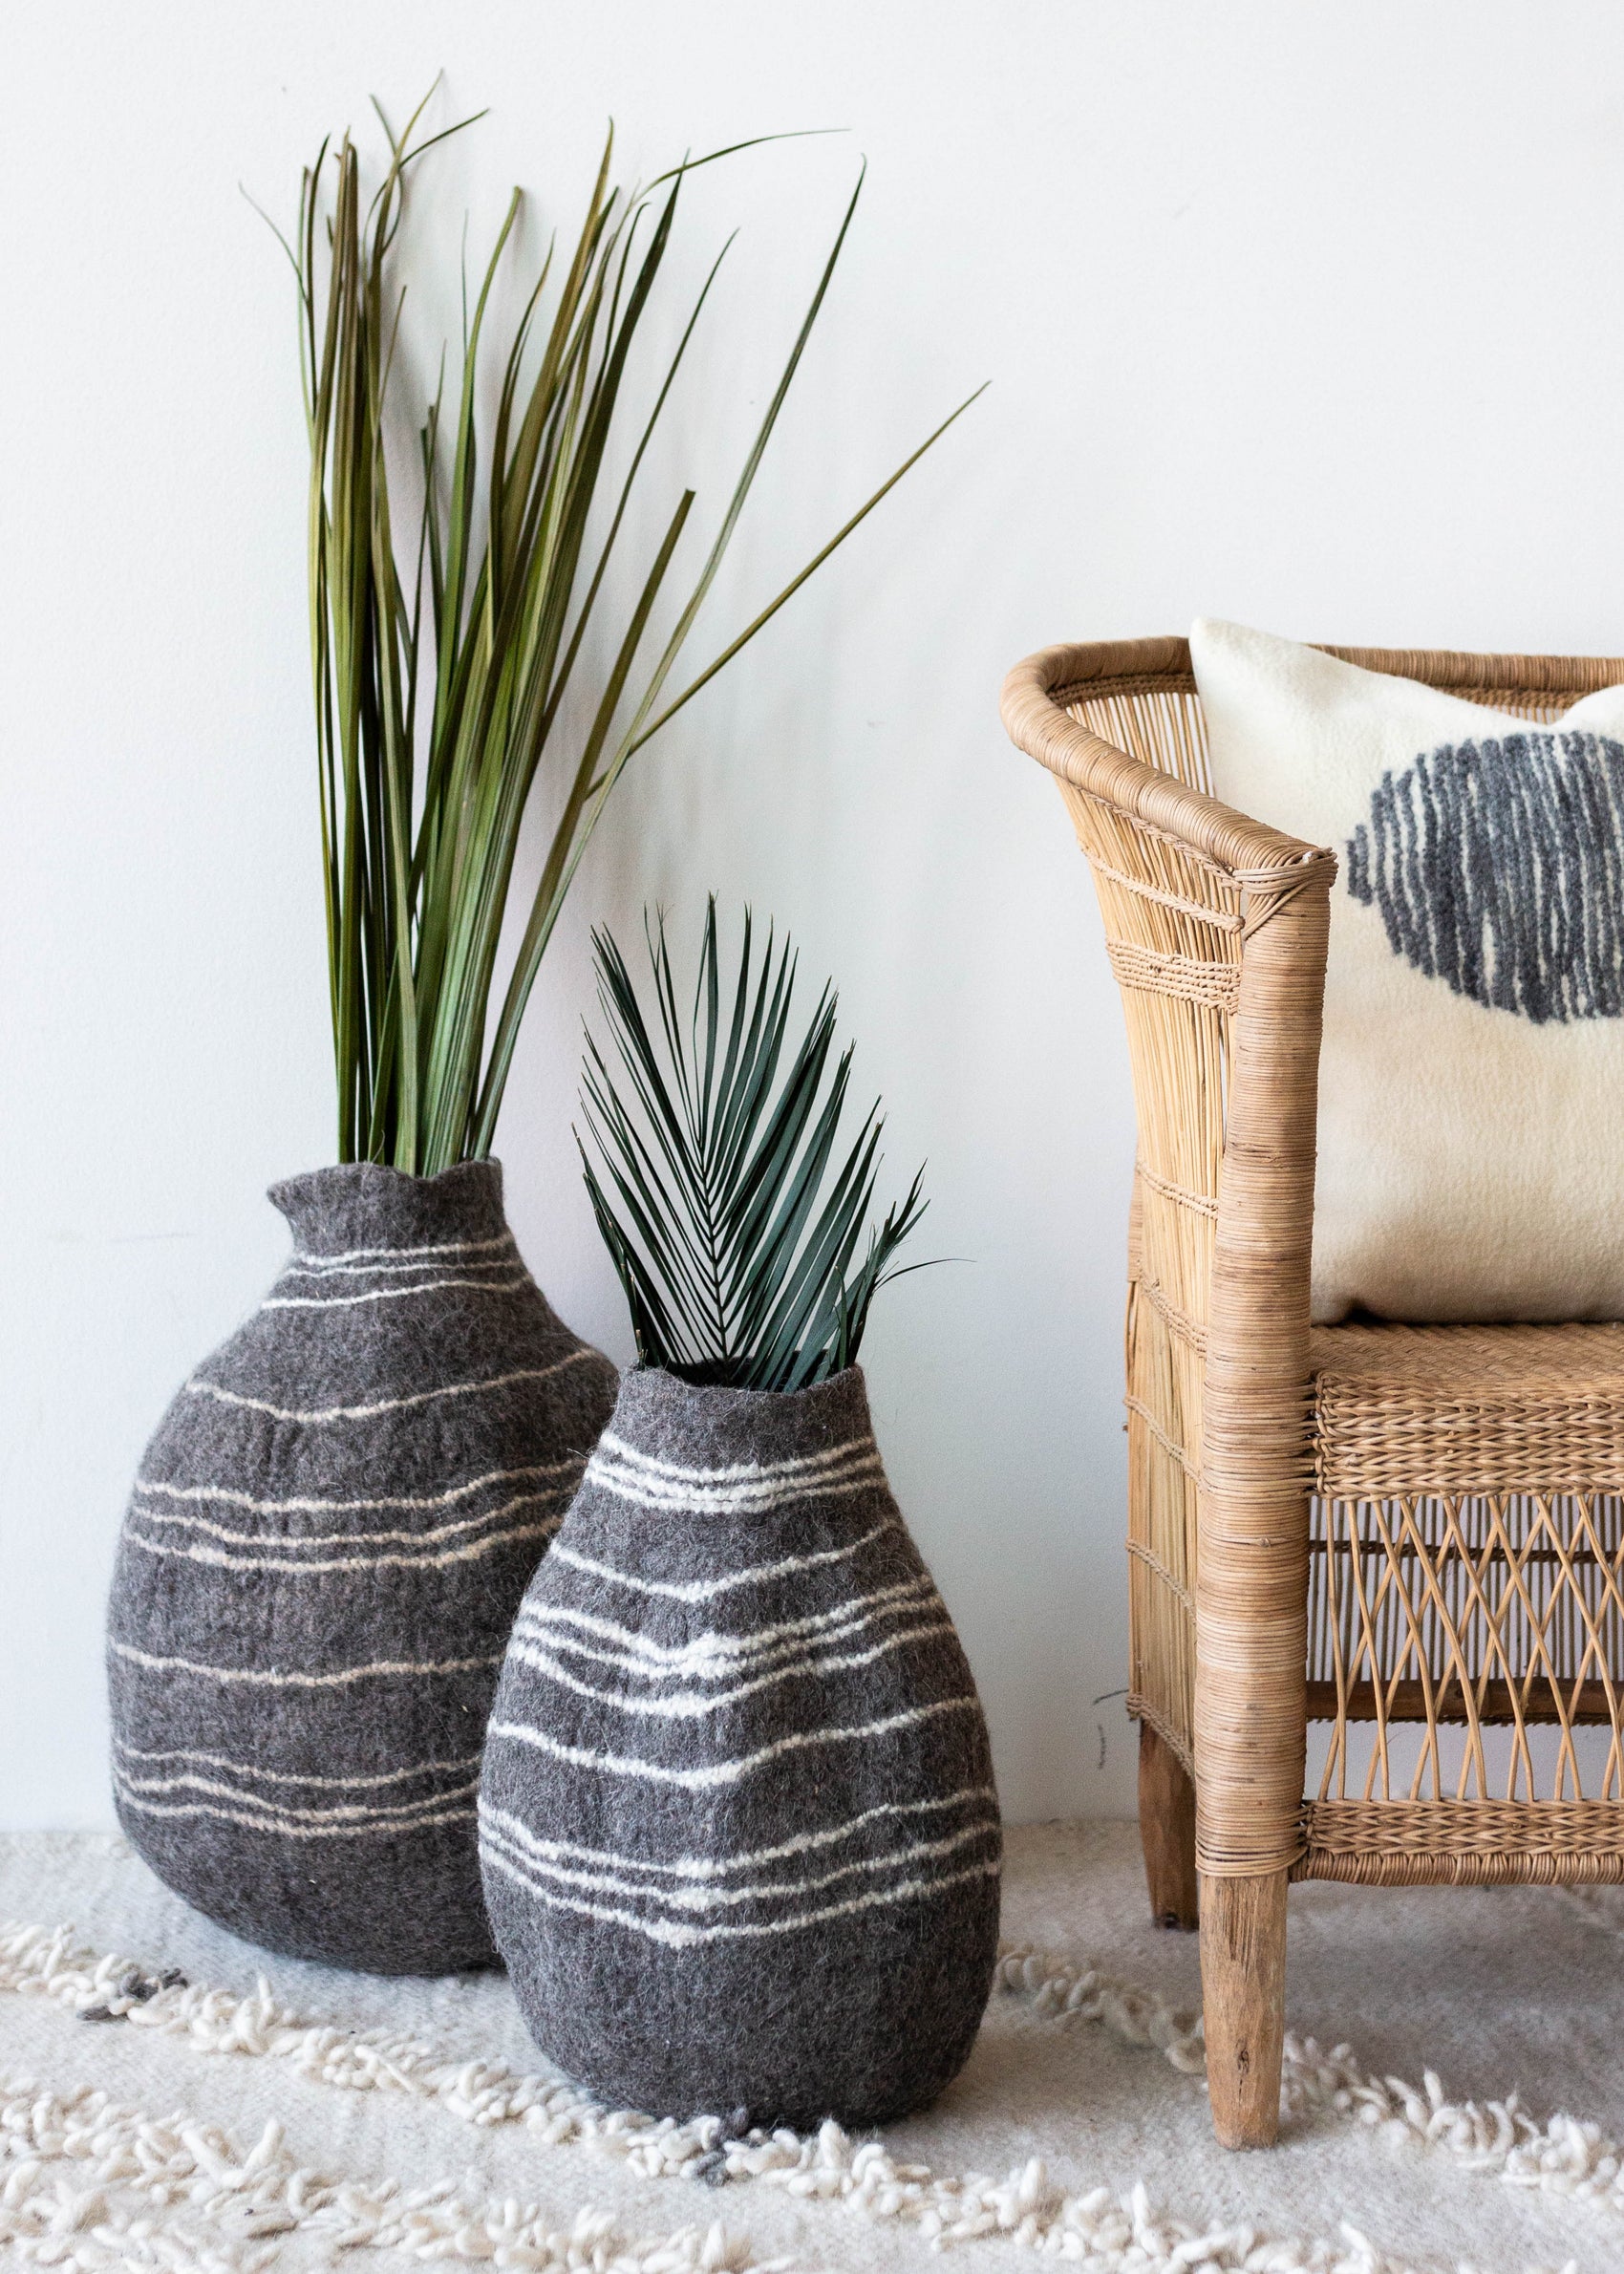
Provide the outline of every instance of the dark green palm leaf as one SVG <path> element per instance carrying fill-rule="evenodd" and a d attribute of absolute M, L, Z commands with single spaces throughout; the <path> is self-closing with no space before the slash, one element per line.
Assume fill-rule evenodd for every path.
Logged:
<path fill-rule="evenodd" d="M 875 1105 L 834 1171 L 853 1058 L 848 1047 L 830 1069 L 837 998 L 826 987 L 800 1041 L 789 1044 L 796 961 L 788 940 L 777 954 L 771 933 L 758 970 L 748 912 L 726 1018 L 715 897 L 708 904 L 691 1015 L 683 1015 L 662 917 L 644 927 L 656 1014 L 651 1022 L 619 946 L 607 932 L 594 933 L 599 1002 L 623 1087 L 598 1040 L 588 1034 L 583 1077 L 584 1114 L 593 1153 L 581 1144 L 583 1167 L 595 1215 L 627 1297 L 640 1359 L 696 1382 L 783 1391 L 827 1378 L 856 1361 L 873 1295 L 895 1274 L 892 1258 L 925 1211 L 919 1176 L 877 1228 L 869 1225 L 884 1124 Z"/>

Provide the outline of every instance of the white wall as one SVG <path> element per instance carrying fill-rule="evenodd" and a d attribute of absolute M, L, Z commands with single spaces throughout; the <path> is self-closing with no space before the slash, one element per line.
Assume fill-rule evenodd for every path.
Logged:
<path fill-rule="evenodd" d="M 1357 9 L 1154 0 L 825 0 L 798 9 L 710 0 L 148 2 L 138 10 L 63 0 L 12 22 L 0 154 L 6 470 L 1 495 L 4 1346 L 0 1356 L 0 1822 L 64 1825 L 106 1818 L 99 1624 L 120 1503 L 144 1438 L 183 1372 L 254 1303 L 283 1247 L 265 1183 L 331 1156 L 302 572 L 302 439 L 287 271 L 237 185 L 290 218 L 300 163 L 376 91 L 398 115 L 444 66 L 435 115 L 493 114 L 429 166 L 413 226 L 419 260 L 454 261 L 465 209 L 479 247 L 515 181 L 567 226 L 612 110 L 630 172 L 760 131 L 839 125 L 845 135 L 752 155 L 695 186 L 678 268 L 691 275 L 737 219 L 745 234 L 665 471 L 697 463 L 713 506 L 865 152 L 871 173 L 850 250 L 711 625 L 718 639 L 962 394 L 994 383 L 951 438 L 738 665 L 640 761 L 589 859 L 536 999 L 500 1144 L 524 1252 L 566 1317 L 624 1359 L 629 1336 L 581 1194 L 568 1134 L 589 921 L 630 928 L 649 896 L 692 925 L 710 886 L 793 927 L 810 971 L 837 974 L 864 1083 L 885 1090 L 896 1174 L 928 1157 L 933 1248 L 970 1261 L 905 1281 L 877 1311 L 868 1357 L 887 1458 L 972 1651 L 1015 1816 L 1131 1807 L 1125 1678 L 1118 1328 L 1131 1130 L 1123 1051 L 1084 876 L 1052 787 L 1001 739 L 995 691 L 1007 664 L 1052 638 L 1169 631 L 1206 610 L 1309 637 L 1617 652 L 1624 584 L 1624 14 L 1605 4 L 1363 0 Z M 419 324 L 450 320 L 451 295 L 417 287 Z"/>

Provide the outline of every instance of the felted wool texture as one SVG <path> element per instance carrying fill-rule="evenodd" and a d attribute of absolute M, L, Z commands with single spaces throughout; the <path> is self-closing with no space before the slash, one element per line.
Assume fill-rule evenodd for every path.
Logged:
<path fill-rule="evenodd" d="M 1314 1319 L 1334 1322 L 1357 1307 L 1410 1321 L 1624 1318 L 1624 687 L 1587 696 L 1549 728 L 1231 624 L 1199 621 L 1189 646 L 1207 725 L 1213 793 L 1231 807 L 1336 853 L 1321 1056 L 1312 1301 Z"/>
<path fill-rule="evenodd" d="M 985 1723 L 958 1637 L 895 1505 L 875 1443 L 860 1369 L 786 1395 L 693 1387 L 655 1368 L 630 1372 L 553 1549 L 527 1589 L 502 1673 L 481 1777 L 481 1848 L 489 1915 L 520 2005 L 540 2047 L 567 2072 L 609 2101 L 677 2118 L 741 2112 L 754 2122 L 879 2124 L 929 2104 L 965 2063 L 985 2005 L 996 1954 L 1001 1833 Z"/>
<path fill-rule="evenodd" d="M 374 1165 L 334 1167 L 272 1187 L 269 1197 L 293 1227 L 294 1253 L 260 1308 L 182 1386 L 145 1452 L 124 1522 L 113 1582 L 108 1641 L 116 1808 L 127 1836 L 167 1885 L 220 1923 L 275 1951 L 383 1973 L 443 1973 L 494 1959 L 479 1881 L 474 1804 L 483 1728 L 513 1615 L 613 1404 L 615 1369 L 559 1321 L 524 1267 L 503 1215 L 500 1165 L 476 1161 L 423 1180 Z"/>

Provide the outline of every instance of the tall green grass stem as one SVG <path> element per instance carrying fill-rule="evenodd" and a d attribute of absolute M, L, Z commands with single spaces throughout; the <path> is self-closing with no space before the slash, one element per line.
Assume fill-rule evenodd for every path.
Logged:
<path fill-rule="evenodd" d="M 675 583 L 696 504 L 692 487 L 676 494 L 644 560 L 625 562 L 627 513 L 722 256 L 694 297 L 652 391 L 631 381 L 632 350 L 658 286 L 687 177 L 732 149 L 677 166 L 642 192 L 612 186 L 610 131 L 580 231 L 554 282 L 557 246 L 543 259 L 517 322 L 498 348 L 487 345 L 491 302 L 521 204 L 516 190 L 468 317 L 450 411 L 443 385 L 422 420 L 422 517 L 404 544 L 392 520 L 388 434 L 404 291 L 395 273 L 398 232 L 411 171 L 444 134 L 417 136 L 422 105 L 397 137 L 387 128 L 390 162 L 370 200 L 348 135 L 305 171 L 294 244 L 310 454 L 308 585 L 339 1160 L 375 1160 L 422 1176 L 491 1150 L 520 1028 L 542 961 L 588 841 L 627 764 L 760 630 L 969 405 L 946 418 L 737 634 L 686 679 L 677 671 L 740 519 L 837 266 L 863 184 L 860 177 L 770 400 L 702 557 Z M 492 1017 L 499 954 L 526 810 L 543 781 L 556 817 L 519 946 Z M 488 438 L 481 435 L 477 404 L 495 401 Z"/>

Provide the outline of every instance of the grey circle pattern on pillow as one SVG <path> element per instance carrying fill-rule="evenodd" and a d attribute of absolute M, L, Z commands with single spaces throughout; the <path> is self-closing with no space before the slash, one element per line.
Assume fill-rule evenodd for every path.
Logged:
<path fill-rule="evenodd" d="M 1441 746 L 1396 777 L 1388 771 L 1370 799 L 1370 815 L 1346 843 L 1345 882 L 1355 900 L 1379 908 L 1392 950 L 1427 976 L 1442 978 L 1459 995 L 1540 1023 L 1624 1016 L 1624 744 L 1587 732 L 1530 731 Z"/>

